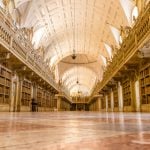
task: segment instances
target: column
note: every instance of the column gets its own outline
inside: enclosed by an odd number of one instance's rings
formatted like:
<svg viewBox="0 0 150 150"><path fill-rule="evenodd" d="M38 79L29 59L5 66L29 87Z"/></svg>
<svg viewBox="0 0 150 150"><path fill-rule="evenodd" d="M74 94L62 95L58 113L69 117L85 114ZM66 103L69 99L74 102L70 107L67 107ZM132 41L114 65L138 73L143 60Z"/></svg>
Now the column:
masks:
<svg viewBox="0 0 150 150"><path fill-rule="evenodd" d="M13 78L12 76L11 88L10 95L11 99L10 104L10 112L15 112L16 108L16 100L17 86L17 77L15 73L14 74Z"/></svg>
<svg viewBox="0 0 150 150"><path fill-rule="evenodd" d="M108 95L105 96L106 106L106 112L108 112Z"/></svg>
<svg viewBox="0 0 150 150"><path fill-rule="evenodd" d="M61 97L59 96L57 96L57 111L60 111L61 109Z"/></svg>
<svg viewBox="0 0 150 150"><path fill-rule="evenodd" d="M97 100L97 109L98 107L97 111L101 111L101 100L100 95Z"/></svg>
<svg viewBox="0 0 150 150"><path fill-rule="evenodd" d="M136 93L135 88L135 77L131 79L131 108L132 106L131 111L134 112L136 111L136 95L135 91Z"/></svg>
<svg viewBox="0 0 150 150"><path fill-rule="evenodd" d="M35 82L33 82L31 86L31 111L38 111L38 107L37 94L37 86Z"/></svg>
<svg viewBox="0 0 150 150"><path fill-rule="evenodd" d="M113 90L111 88L111 110L113 113L114 109L114 101Z"/></svg>
<svg viewBox="0 0 150 150"><path fill-rule="evenodd" d="M31 92L31 98L34 98L37 102L37 87L36 83L32 83Z"/></svg>
<svg viewBox="0 0 150 150"><path fill-rule="evenodd" d="M119 111L122 112L123 110L123 95L122 86L120 82L118 82L118 97L119 107Z"/></svg>
<svg viewBox="0 0 150 150"><path fill-rule="evenodd" d="M17 105L16 111L19 112L21 111L21 105L22 91L23 77L22 76L18 76L17 88L16 99L16 107Z"/></svg>
<svg viewBox="0 0 150 150"><path fill-rule="evenodd" d="M135 83L135 97L136 101L135 99L136 103L135 101L136 105L135 103L136 107L136 111L139 112L140 112L140 90L139 81L138 79Z"/></svg>
<svg viewBox="0 0 150 150"><path fill-rule="evenodd" d="M93 111L96 111L96 102L93 102Z"/></svg>

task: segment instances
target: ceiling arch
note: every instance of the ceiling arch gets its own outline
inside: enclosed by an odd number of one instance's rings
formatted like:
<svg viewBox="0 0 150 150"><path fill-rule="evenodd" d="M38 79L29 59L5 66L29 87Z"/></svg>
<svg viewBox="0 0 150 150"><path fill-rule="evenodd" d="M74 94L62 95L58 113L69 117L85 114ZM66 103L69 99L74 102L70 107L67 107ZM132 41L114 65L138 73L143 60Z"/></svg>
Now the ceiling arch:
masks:
<svg viewBox="0 0 150 150"><path fill-rule="evenodd" d="M75 75L73 71L72 73L69 73L65 76L65 73L62 79L63 83L63 84L67 85L69 83L67 82L72 82L72 79L77 81L77 79L80 80L81 78L81 81L86 79L83 73L83 76L79 76L79 78L76 73ZM96 77L97 78L95 74L94 73L95 77L94 75L94 81ZM87 78L89 81L89 77ZM76 71L78 69L77 67ZM67 71L69 72L69 70ZM79 73L81 73L80 71ZM89 76L91 75L87 75Z"/></svg>
<svg viewBox="0 0 150 150"><path fill-rule="evenodd" d="M52 71L56 72L57 68L57 79L63 79L65 84L67 81L68 90L73 91L77 90L77 85L72 83L75 83L75 78L79 76L82 84L83 92L92 90L92 86L95 84L90 83L91 78L96 81L103 79L103 71L107 64L107 60L110 60L113 56L113 51L112 46L114 47L118 46L118 42L120 35L120 26L126 26L130 25L130 13L131 7L135 4L127 0L126 6L122 4L126 3L122 0L55 0L15 0L16 7L20 14L21 20L20 28L24 28L22 27L33 29L33 34L32 43L37 50L42 47L44 50L42 54L45 62L48 64ZM88 56L90 60L94 58L95 62L86 64L78 63L78 67L74 67L77 65L63 62L69 59L65 59L73 54L74 49L77 56L77 61L79 61L78 57L79 58L85 58L80 56L82 55ZM74 68L78 68L79 75ZM87 61L86 58L82 60Z"/></svg>
<svg viewBox="0 0 150 150"><path fill-rule="evenodd" d="M59 54L56 53L58 53L55 49L54 53L55 51L55 55L51 57L50 61L49 63L50 67L55 67L60 61L64 62L62 60L66 59L68 57L72 58L71 57L73 53L73 51L69 51L65 52L62 56L59 52ZM98 63L99 65L103 65L105 63L103 59L102 58L97 56L97 51L95 55L94 52L95 51L89 53L86 51L79 51L79 50L74 53L79 56L84 55L88 57L88 55L89 57L90 55L89 60L91 56L92 60L93 58L93 63ZM104 57L109 59L111 57L109 56L111 52L111 50L109 54L108 52L108 50L104 49L106 50L102 53L100 53L98 54ZM49 56L45 55L45 61L49 58L47 57ZM80 64L79 62L78 64ZM83 62L82 64L84 64ZM72 63L73 65L73 62Z"/></svg>
<svg viewBox="0 0 150 150"><path fill-rule="evenodd" d="M68 89L69 89L71 85L75 83L76 84L83 84L90 88L91 87L90 83L95 82L95 78L91 78L91 81L89 81L89 77L87 76L86 78L85 75L75 76L77 75L71 75L73 76L69 76L71 77L69 78L65 81L64 85L68 87Z"/></svg>
<svg viewBox="0 0 150 150"><path fill-rule="evenodd" d="M67 87L70 92L72 88L78 87L82 85L86 86L87 88L88 90L89 88L89 94L91 90L92 89L96 82L97 77L96 76L95 72L94 72L88 68L79 66L76 66L66 71L62 77L62 84L66 87ZM80 89L81 91L83 90L81 89ZM72 94L71 92L70 94Z"/></svg>
<svg viewBox="0 0 150 150"><path fill-rule="evenodd" d="M83 85L81 85L78 87L75 85L73 86L72 87L70 90L71 95L74 96L80 96L78 95L83 96L89 96L90 94L90 89L87 87ZM83 91L80 90L81 88L82 90Z"/></svg>

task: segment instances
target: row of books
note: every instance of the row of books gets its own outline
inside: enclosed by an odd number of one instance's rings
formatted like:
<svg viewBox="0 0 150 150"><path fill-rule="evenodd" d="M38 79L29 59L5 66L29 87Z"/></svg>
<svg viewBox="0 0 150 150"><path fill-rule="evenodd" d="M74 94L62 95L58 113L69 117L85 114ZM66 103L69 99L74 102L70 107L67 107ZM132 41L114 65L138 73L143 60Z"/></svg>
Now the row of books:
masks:
<svg viewBox="0 0 150 150"><path fill-rule="evenodd" d="M30 88L31 88L31 83L27 81L23 81L23 87Z"/></svg>
<svg viewBox="0 0 150 150"><path fill-rule="evenodd" d="M22 99L21 102L22 105L25 106L30 106L30 102L31 103L28 99Z"/></svg>
<svg viewBox="0 0 150 150"><path fill-rule="evenodd" d="M142 95L142 101L141 99L142 104L150 104L150 95L144 95L143 97Z"/></svg>
<svg viewBox="0 0 150 150"><path fill-rule="evenodd" d="M142 86L149 85L150 85L150 76L142 79L141 80L141 84Z"/></svg>
<svg viewBox="0 0 150 150"><path fill-rule="evenodd" d="M5 85L5 78L0 76L0 84Z"/></svg>
<svg viewBox="0 0 150 150"><path fill-rule="evenodd" d="M141 88L141 92L142 96L144 94L150 94L150 86L146 86L148 87L143 87Z"/></svg>
<svg viewBox="0 0 150 150"><path fill-rule="evenodd" d="M31 94L31 89L30 89L23 87L22 90L22 92L26 93Z"/></svg>
<svg viewBox="0 0 150 150"><path fill-rule="evenodd" d="M0 104L9 104L10 100L10 98L9 97L5 97L0 95Z"/></svg>
<svg viewBox="0 0 150 150"><path fill-rule="evenodd" d="M123 105L126 106L131 106L131 99L127 99L123 101Z"/></svg>
<svg viewBox="0 0 150 150"><path fill-rule="evenodd" d="M140 77L143 78L150 75L150 66L146 68L140 72Z"/></svg>

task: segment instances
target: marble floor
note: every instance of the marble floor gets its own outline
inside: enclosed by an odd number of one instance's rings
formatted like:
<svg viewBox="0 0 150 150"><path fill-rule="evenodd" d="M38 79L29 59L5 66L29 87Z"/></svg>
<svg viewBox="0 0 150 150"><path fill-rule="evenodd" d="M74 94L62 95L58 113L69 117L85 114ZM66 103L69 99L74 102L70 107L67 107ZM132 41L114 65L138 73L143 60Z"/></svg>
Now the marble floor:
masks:
<svg viewBox="0 0 150 150"><path fill-rule="evenodd" d="M0 150L150 150L150 114L130 113L109 113L87 112L51 112L47 113L0 113Z"/></svg>

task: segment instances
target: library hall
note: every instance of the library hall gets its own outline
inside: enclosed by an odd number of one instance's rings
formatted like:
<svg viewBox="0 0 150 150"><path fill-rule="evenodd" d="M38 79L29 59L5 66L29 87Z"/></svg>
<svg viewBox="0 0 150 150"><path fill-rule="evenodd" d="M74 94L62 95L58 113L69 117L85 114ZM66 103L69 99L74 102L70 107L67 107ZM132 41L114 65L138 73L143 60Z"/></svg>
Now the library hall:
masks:
<svg viewBox="0 0 150 150"><path fill-rule="evenodd" d="M0 150L150 150L150 0L0 0Z"/></svg>

